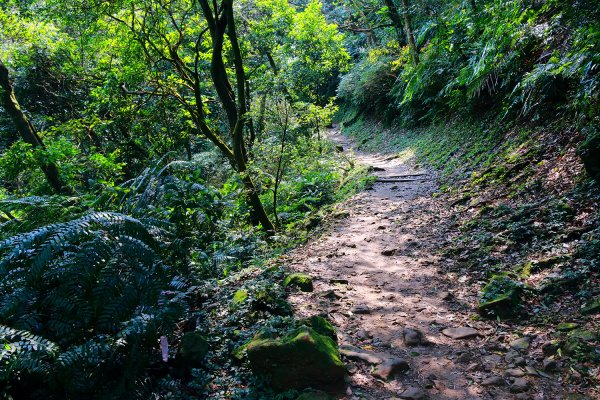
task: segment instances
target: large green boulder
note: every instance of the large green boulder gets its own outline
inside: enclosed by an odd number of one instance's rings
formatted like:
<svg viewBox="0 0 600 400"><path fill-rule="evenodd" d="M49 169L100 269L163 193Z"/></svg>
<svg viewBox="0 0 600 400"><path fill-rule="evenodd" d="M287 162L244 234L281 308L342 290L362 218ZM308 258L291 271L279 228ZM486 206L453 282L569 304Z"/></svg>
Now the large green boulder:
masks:
<svg viewBox="0 0 600 400"><path fill-rule="evenodd" d="M298 326L308 326L321 335L327 336L337 343L337 334L335 329L332 323L327 319L323 317L319 316L313 316L308 318L302 319L298 321Z"/></svg>
<svg viewBox="0 0 600 400"><path fill-rule="evenodd" d="M330 388L344 384L345 367L341 360L337 346L331 338L320 334L310 327L303 326L293 330L282 338L267 338L262 335L258 335L247 344L246 348L251 368L254 373L268 378L272 387L277 390L301 389L310 387L315 388Z"/></svg>
<svg viewBox="0 0 600 400"><path fill-rule="evenodd" d="M313 292L313 284L312 277L306 274L300 273L292 273L285 277L283 284L287 287L295 287L304 292Z"/></svg>

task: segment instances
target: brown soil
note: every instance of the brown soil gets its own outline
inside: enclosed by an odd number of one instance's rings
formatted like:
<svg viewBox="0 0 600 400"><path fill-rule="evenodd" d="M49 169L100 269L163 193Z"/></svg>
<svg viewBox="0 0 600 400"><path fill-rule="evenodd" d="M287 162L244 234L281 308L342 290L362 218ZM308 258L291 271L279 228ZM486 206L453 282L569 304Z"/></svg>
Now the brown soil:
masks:
<svg viewBox="0 0 600 400"><path fill-rule="evenodd" d="M385 381L371 375L377 365L366 361L345 359L349 370L349 380L346 393L337 397L341 399L383 399L404 398L407 389L414 388L412 398L447 399L562 399L566 390L552 372L540 372L544 357L539 347L548 339L531 328L519 327L518 331L511 325L473 319L477 298L466 286L466 278L450 272L455 261L443 257L441 251L451 243L456 234L451 222L452 215L446 202L433 196L437 187L435 177L429 171L415 170L409 161L383 155L356 153L357 161L375 167L374 175L385 181L375 183L372 189L354 196L343 205L349 216L336 222L325 235L286 256L290 269L307 273L314 277L315 290L311 293L293 293L290 297L299 317L326 314L337 328L340 345L352 345L385 358L402 358L408 361L410 369ZM467 339L453 339L441 333L445 328L470 327L476 329L481 336ZM408 328L423 333L423 344L407 347L403 336ZM512 349L510 343L521 336L530 338L530 347L524 350ZM332 132L332 138L348 150L352 144L337 132ZM525 376L514 378L506 375L511 374Z"/></svg>

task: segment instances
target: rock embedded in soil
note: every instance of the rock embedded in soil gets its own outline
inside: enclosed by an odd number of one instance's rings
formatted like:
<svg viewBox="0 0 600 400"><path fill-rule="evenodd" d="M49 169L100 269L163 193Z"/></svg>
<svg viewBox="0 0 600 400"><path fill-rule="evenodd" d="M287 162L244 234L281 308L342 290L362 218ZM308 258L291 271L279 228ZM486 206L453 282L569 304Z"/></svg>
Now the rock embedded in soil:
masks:
<svg viewBox="0 0 600 400"><path fill-rule="evenodd" d="M398 249L385 249L380 253L384 256L388 256L386 257L394 256L396 254L397 250Z"/></svg>
<svg viewBox="0 0 600 400"><path fill-rule="evenodd" d="M295 287L300 290L304 292L313 292L313 282L312 277L306 274L300 273L293 273L286 276L284 280L283 285L287 287Z"/></svg>
<svg viewBox="0 0 600 400"><path fill-rule="evenodd" d="M339 284L346 285L350 282L347 279L335 278L331 279L330 278L330 283L333 284Z"/></svg>
<svg viewBox="0 0 600 400"><path fill-rule="evenodd" d="M337 343L337 334L336 330L331 322L327 319L321 316L315 316L310 317L301 320L297 322L299 326L303 325L307 326L311 328L321 335L326 336L330 338Z"/></svg>
<svg viewBox="0 0 600 400"><path fill-rule="evenodd" d="M591 315L600 313L600 296L596 298L592 301L592 302L582 309L581 314L584 315Z"/></svg>
<svg viewBox="0 0 600 400"><path fill-rule="evenodd" d="M384 358L379 356L374 353L367 351L351 345L342 345L339 349L340 354L349 359L362 361L366 362L370 364L379 364L384 362Z"/></svg>
<svg viewBox="0 0 600 400"><path fill-rule="evenodd" d="M408 329L405 329L403 334L404 340L404 344L409 347L419 346L420 345L424 343L424 335L419 331L415 329L410 328L406 328Z"/></svg>
<svg viewBox="0 0 600 400"><path fill-rule="evenodd" d="M177 358L191 368L194 368L202 365L209 350L209 344L205 337L199 333L195 332L186 332L182 338Z"/></svg>
<svg viewBox="0 0 600 400"><path fill-rule="evenodd" d="M525 376L525 373L520 369L507 369L505 372L505 376L514 377L519 378Z"/></svg>
<svg viewBox="0 0 600 400"><path fill-rule="evenodd" d="M518 378L514 380L509 389L511 393L519 393L526 392L529 388L529 382L524 378Z"/></svg>
<svg viewBox="0 0 600 400"><path fill-rule="evenodd" d="M577 329L579 326L579 324L575 323L559 323L556 328L558 331L565 332L571 331Z"/></svg>
<svg viewBox="0 0 600 400"><path fill-rule="evenodd" d="M533 376L538 377L539 375L538 371L534 368L530 366L526 366L525 369L526 374L529 376Z"/></svg>
<svg viewBox="0 0 600 400"><path fill-rule="evenodd" d="M359 339L363 340L371 338L372 336L369 332L364 329L361 329L357 331L356 335Z"/></svg>
<svg viewBox="0 0 600 400"><path fill-rule="evenodd" d="M345 367L341 360L337 346L331 338L319 334L310 327L303 326L293 330L280 339L271 338L259 334L246 345L247 353L253 373L270 378L270 385L277 390L303 389L308 387L319 388L342 385L344 381Z"/></svg>
<svg viewBox="0 0 600 400"><path fill-rule="evenodd" d="M503 386L505 383L504 379L503 379L499 376L495 375L487 378L482 381L481 384L483 386Z"/></svg>
<svg viewBox="0 0 600 400"><path fill-rule="evenodd" d="M518 350L522 350L523 351L528 349L530 344L530 338L528 337L523 337L513 341L509 344L511 348Z"/></svg>
<svg viewBox="0 0 600 400"><path fill-rule="evenodd" d="M333 300L337 300L342 298L343 296L337 293L333 290L325 290L327 291L320 292L319 291L318 296L326 299Z"/></svg>
<svg viewBox="0 0 600 400"><path fill-rule="evenodd" d="M521 367L525 366L526 362L525 358L520 356L513 358L513 364L516 366Z"/></svg>
<svg viewBox="0 0 600 400"><path fill-rule="evenodd" d="M398 358L394 358L392 359L388 359L376 367L372 374L375 377L386 381L395 375L399 374L406 371L410 368L408 363L406 360Z"/></svg>
<svg viewBox="0 0 600 400"><path fill-rule="evenodd" d="M462 363L464 364L469 362L470 360L471 362L471 357L469 353L465 352L464 352L460 354L456 359L457 362Z"/></svg>
<svg viewBox="0 0 600 400"><path fill-rule="evenodd" d="M443 330L442 333L446 336L456 340L473 338L481 335L476 329L468 327L459 327L457 328L448 328Z"/></svg>
<svg viewBox="0 0 600 400"><path fill-rule="evenodd" d="M543 370L547 372L552 372L557 370L559 366L557 361L551 358L545 358L543 361Z"/></svg>
<svg viewBox="0 0 600 400"><path fill-rule="evenodd" d="M362 314L362 315L371 313L371 309L368 306L364 305L357 305L351 309L351 312L354 314Z"/></svg>
<svg viewBox="0 0 600 400"><path fill-rule="evenodd" d="M415 387L409 387L399 395L401 399L416 400L421 400L426 398L426 394L425 393L421 388Z"/></svg>
<svg viewBox="0 0 600 400"><path fill-rule="evenodd" d="M453 299L454 297L454 295L452 293L448 292L441 292L439 295L440 299L441 299L445 301L449 301Z"/></svg>
<svg viewBox="0 0 600 400"><path fill-rule="evenodd" d="M518 309L521 302L520 295L522 288L520 284L503 275L494 275L483 289L483 295L478 306L478 312L481 316L494 319L498 318L509 318L513 316Z"/></svg>

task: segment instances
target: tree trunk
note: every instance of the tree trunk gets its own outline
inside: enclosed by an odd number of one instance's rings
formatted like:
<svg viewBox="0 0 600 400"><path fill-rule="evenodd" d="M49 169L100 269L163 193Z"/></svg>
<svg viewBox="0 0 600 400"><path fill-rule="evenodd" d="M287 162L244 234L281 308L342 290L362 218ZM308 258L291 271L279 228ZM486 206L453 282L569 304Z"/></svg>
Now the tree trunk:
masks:
<svg viewBox="0 0 600 400"><path fill-rule="evenodd" d="M275 228L268 216L260 199L259 194L250 176L247 172L247 167L248 157L243 135L245 120L247 117L247 109L245 85L246 79L243 64L243 60L237 37L233 11L232 0L224 0L223 2L227 23L227 33L231 44L236 76L238 112L238 120L232 132L233 143L233 150L238 168L239 173L242 174L242 178L245 185L252 210L253 215L261 224L264 230L270 235L274 234Z"/></svg>
<svg viewBox="0 0 600 400"><path fill-rule="evenodd" d="M403 30L401 18L397 8L393 0L385 0L385 4L388 10L388 14L396 31L398 42L401 46L403 42L402 32Z"/></svg>
<svg viewBox="0 0 600 400"><path fill-rule="evenodd" d="M1 94L3 107L12 119L22 139L34 147L45 148L44 144L31 123L22 111L14 93L14 90L10 82L8 70L0 59L0 86L3 90ZM59 171L57 167L54 163L49 162L41 165L41 168L46 177L48 182L54 191L58 193L67 193L68 191L61 181Z"/></svg>
<svg viewBox="0 0 600 400"><path fill-rule="evenodd" d="M404 24L404 28L406 35L408 44L411 52L412 58L414 65L418 65L420 61L419 58L418 51L416 45L412 28L412 24L410 15L409 10L408 0L401 0L403 11Z"/></svg>

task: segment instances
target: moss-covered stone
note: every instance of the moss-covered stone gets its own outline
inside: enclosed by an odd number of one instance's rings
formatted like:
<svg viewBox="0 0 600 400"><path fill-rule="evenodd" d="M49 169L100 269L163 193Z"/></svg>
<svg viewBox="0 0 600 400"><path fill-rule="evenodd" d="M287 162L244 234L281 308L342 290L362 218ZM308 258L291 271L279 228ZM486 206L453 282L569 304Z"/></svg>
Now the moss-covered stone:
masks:
<svg viewBox="0 0 600 400"><path fill-rule="evenodd" d="M600 313L600 297L597 297L585 307L582 309L581 314L586 315L591 315Z"/></svg>
<svg viewBox="0 0 600 400"><path fill-rule="evenodd" d="M258 311L268 311L273 314L283 316L292 314L292 309L289 303L284 298L277 296L277 292L275 288L271 287L267 287L267 288L260 290L253 294L252 309Z"/></svg>
<svg viewBox="0 0 600 400"><path fill-rule="evenodd" d="M268 339L272 339L273 337L272 335L265 332L260 332L255 335L251 341L249 341L242 345L234 349L231 354L237 360L241 362L246 354L248 345L258 340Z"/></svg>
<svg viewBox="0 0 600 400"><path fill-rule="evenodd" d="M247 344L246 348L252 371L257 374L268 377L272 387L278 390L300 389L310 387L317 388L334 386L343 384L345 371L336 343L329 337L321 335L308 326L303 326L292 331L280 339L268 338L261 335L257 336Z"/></svg>
<svg viewBox="0 0 600 400"><path fill-rule="evenodd" d="M287 287L295 287L304 292L313 292L313 284L312 277L306 274L300 273L292 273L285 277L283 284Z"/></svg>
<svg viewBox="0 0 600 400"><path fill-rule="evenodd" d="M478 306L478 313L484 317L491 318L509 318L515 316L519 310L521 301L520 295L522 291L523 285L510 279L506 276L502 275L495 275L483 289L483 293Z"/></svg>
<svg viewBox="0 0 600 400"><path fill-rule="evenodd" d="M564 355L577 358L583 361L589 361L593 360L597 362L600 361L600 357L594 350L592 345L598 338L598 334L588 330L582 329L578 329L569 333L567 339L562 344L561 348Z"/></svg>
<svg viewBox="0 0 600 400"><path fill-rule="evenodd" d="M337 335L336 330L330 321L320 316L314 316L298 321L298 325L304 325L310 327L318 333L322 335L326 336L330 338L337 343Z"/></svg>
<svg viewBox="0 0 600 400"><path fill-rule="evenodd" d="M181 341L178 356L179 359L190 367L196 367L202 365L205 358L209 350L209 344L205 337L199 333L195 332L188 332L183 335Z"/></svg>
<svg viewBox="0 0 600 400"><path fill-rule="evenodd" d="M579 326L579 324L575 323L559 323L556 328L558 331L565 332L571 331L578 328Z"/></svg>
<svg viewBox="0 0 600 400"><path fill-rule="evenodd" d="M329 400L333 399L326 393L321 391L316 391L312 390L301 394L300 396L295 399L297 400Z"/></svg>
<svg viewBox="0 0 600 400"><path fill-rule="evenodd" d="M578 153L582 160L587 173L591 177L600 182L600 132L596 131L597 132L588 133L588 138L583 142L578 150Z"/></svg>
<svg viewBox="0 0 600 400"><path fill-rule="evenodd" d="M586 342L592 342L598 339L598 334L586 329L577 329L569 333L569 337L579 339Z"/></svg>
<svg viewBox="0 0 600 400"><path fill-rule="evenodd" d="M531 274L550 268L564 260L564 256L555 256L537 260L533 260L529 261L524 264L518 266L514 269L516 273L518 273L521 278L524 279L528 278Z"/></svg>
<svg viewBox="0 0 600 400"><path fill-rule="evenodd" d="M232 301L234 305L240 305L246 301L249 296L248 292L245 290L241 289L237 291L236 291L233 297Z"/></svg>

